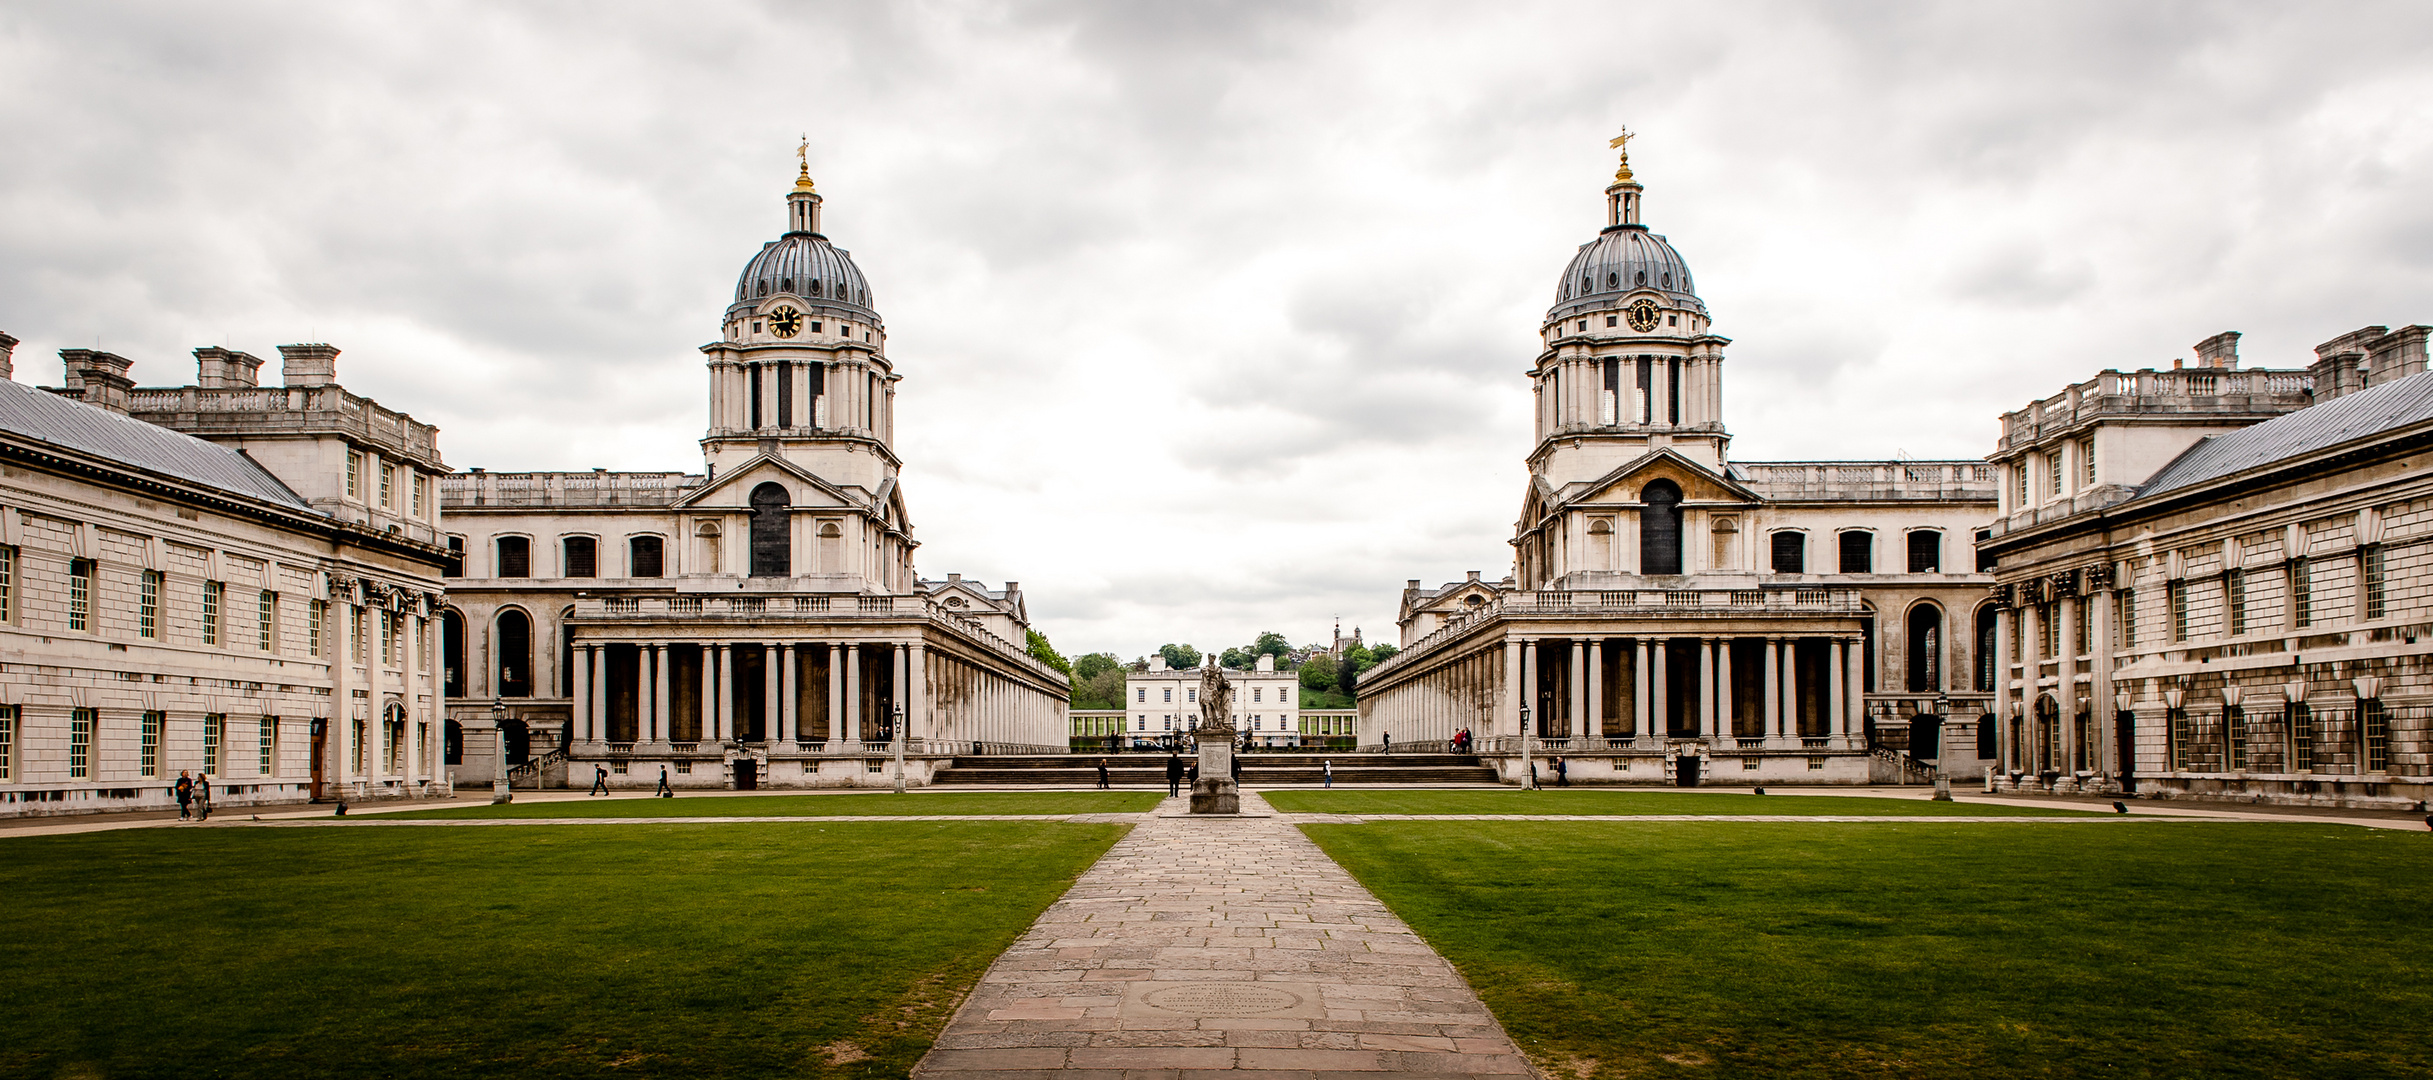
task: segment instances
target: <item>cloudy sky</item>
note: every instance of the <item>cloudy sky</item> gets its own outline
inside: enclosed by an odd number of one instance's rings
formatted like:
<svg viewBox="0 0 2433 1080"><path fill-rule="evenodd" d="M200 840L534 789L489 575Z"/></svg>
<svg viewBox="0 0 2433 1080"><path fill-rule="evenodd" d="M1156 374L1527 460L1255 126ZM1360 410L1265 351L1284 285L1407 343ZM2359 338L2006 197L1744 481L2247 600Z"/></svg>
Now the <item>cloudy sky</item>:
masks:
<svg viewBox="0 0 2433 1080"><path fill-rule="evenodd" d="M336 343L345 385L436 424L458 469L697 468L706 389L699 364L744 260L780 231L800 133L826 202L826 229L870 277L904 383L900 446L926 574L1021 580L1037 621L1066 652L1243 643L1265 628L1315 642L1335 617L1387 636L1402 581L1506 573L1528 439L1526 366L1563 263L1600 225L1613 133L1627 123L1650 224L1683 252L1730 348L1725 405L1739 459L1984 455L1999 412L2105 367L2164 366L2214 331L2241 329L2249 364L2301 366L2313 344L2362 325L2433 322L2433 9L2419 4L1204 4L121 4L85 2L0 7L0 329L18 335L17 378L55 384L60 347L119 351L148 384L190 381L193 347Z"/></svg>

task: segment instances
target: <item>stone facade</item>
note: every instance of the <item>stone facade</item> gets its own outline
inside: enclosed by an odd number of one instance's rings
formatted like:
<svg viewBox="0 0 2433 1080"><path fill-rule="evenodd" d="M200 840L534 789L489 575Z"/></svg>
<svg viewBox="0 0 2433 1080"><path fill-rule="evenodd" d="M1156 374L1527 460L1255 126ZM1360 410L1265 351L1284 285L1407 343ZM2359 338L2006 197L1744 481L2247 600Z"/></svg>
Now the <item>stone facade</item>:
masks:
<svg viewBox="0 0 2433 1080"><path fill-rule="evenodd" d="M1724 347L1678 253L1639 222L1640 190L1625 164L1607 193L1609 225L1571 260L1541 329L1544 347L1532 368L1536 440L1514 539L1514 576L1405 588L1399 615L1403 651L1363 676L1358 734L1363 745L1427 746L1466 731L1489 754L1514 753L1524 731L1571 759L1573 781L1687 782L1695 768L1733 781L1861 783L1922 771L1935 761L1956 776L1981 772L1974 729L1992 689L1976 680L1975 626L1990 582L1969 560L1969 536L1996 508L1992 468L1979 461L1734 462L1722 416Z"/></svg>
<svg viewBox="0 0 2433 1080"><path fill-rule="evenodd" d="M1983 531L1978 548L1997 573L2000 765L1993 783L2002 789L2091 790L2260 801L2372 806L2420 805L2433 781L2433 474L2424 467L2433 442L2433 380L2424 379L2426 326L2392 332L2373 326L2325 343L2307 369L2241 370L2220 336L2199 346L2200 363L2174 371L2108 372L2006 417L2004 442L1993 458L2006 472L2004 515ZM2051 490L2057 452L2064 474L2094 479L2086 491ZM2096 447L2093 473L2070 454Z"/></svg>
<svg viewBox="0 0 2433 1080"><path fill-rule="evenodd" d="M821 200L806 176L787 197L789 229L748 263L715 343L704 346L710 403L702 472L466 473L449 477L442 492L462 573L451 582L445 648L456 717L473 735L479 778L522 761L550 765L543 782L586 784L602 774L611 786L753 788L892 783L896 735L906 733L910 782L922 783L941 756L986 747L1064 747L1067 679L1026 654L1027 609L1017 582L995 590L959 577L922 581L914 570L915 541L894 447L896 374L866 281L847 253L820 234Z"/></svg>
<svg viewBox="0 0 2433 1080"><path fill-rule="evenodd" d="M1261 655L1253 670L1223 669L1235 690L1231 720L1238 731L1262 747L1296 746L1302 744L1297 673L1277 670L1273 655ZM1198 669L1168 669L1163 656L1151 655L1147 670L1128 673L1126 683L1127 736L1134 745L1150 745L1167 736L1187 734L1198 720Z"/></svg>
<svg viewBox="0 0 2433 1080"><path fill-rule="evenodd" d="M337 350L326 345L286 346L286 386L255 386L259 359L218 348L196 349L202 376L192 387L135 388L128 359L90 349L63 350L68 385L48 392L0 383L0 728L0 816L164 807L180 771L209 774L220 806L402 796L447 787L453 742L442 726L433 628L447 553L433 541L440 517L431 481L444 472L434 428L345 391L333 381Z"/></svg>

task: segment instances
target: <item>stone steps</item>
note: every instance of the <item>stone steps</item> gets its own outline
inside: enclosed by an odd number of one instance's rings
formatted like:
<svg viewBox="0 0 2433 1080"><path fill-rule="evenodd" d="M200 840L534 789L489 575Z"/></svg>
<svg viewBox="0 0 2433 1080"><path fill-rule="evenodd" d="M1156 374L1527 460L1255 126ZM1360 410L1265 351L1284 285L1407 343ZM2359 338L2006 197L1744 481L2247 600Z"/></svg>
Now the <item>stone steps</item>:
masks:
<svg viewBox="0 0 2433 1080"><path fill-rule="evenodd" d="M1332 761L1337 784L1495 783L1496 772L1469 755L1435 754L1393 755L1371 754L1253 754L1243 755L1242 782L1256 786L1323 784L1322 762ZM1088 786L1096 784L1098 756L1076 755L958 757L934 773L933 784L956 784ZM1105 755L1111 783L1133 786L1157 785L1165 781L1164 755Z"/></svg>

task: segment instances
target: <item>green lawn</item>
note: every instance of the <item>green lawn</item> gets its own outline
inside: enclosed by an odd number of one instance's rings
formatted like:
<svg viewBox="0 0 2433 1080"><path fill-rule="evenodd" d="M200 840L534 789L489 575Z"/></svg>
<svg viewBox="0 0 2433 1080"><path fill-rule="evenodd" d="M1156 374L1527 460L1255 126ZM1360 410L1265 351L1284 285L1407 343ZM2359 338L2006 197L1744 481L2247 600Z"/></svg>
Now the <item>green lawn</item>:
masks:
<svg viewBox="0 0 2433 1080"><path fill-rule="evenodd" d="M1603 1077L2421 1077L2433 1074L2433 925L2424 889L2433 876L2433 836L2341 826L2194 822L2099 825L2010 824L1650 823L1624 831L1586 822L1392 822L1303 828L1459 967L1521 1045L1559 1073Z"/></svg>
<svg viewBox="0 0 2433 1080"><path fill-rule="evenodd" d="M965 989L1127 827L1097 824L897 822L826 826L809 823L602 826L584 829L151 829L0 841L0 985L8 986L0 1077L770 1076L902 1077L927 1046Z"/></svg>
<svg viewBox="0 0 2433 1080"><path fill-rule="evenodd" d="M1261 792L1275 810L1291 812L1370 814L1782 815L1957 816L2035 816L2085 813L2068 807L2034 808L1960 802L1932 802L1923 792L1910 798L1776 794L1765 795L1669 790L1566 789L1527 791L1521 789L1381 790L1337 788Z"/></svg>
<svg viewBox="0 0 2433 1080"><path fill-rule="evenodd" d="M1154 809L1164 796L1144 791L1033 792L874 793L862 794L737 796L654 798L623 796L544 802L518 802L494 806L484 801L465 806L385 814L379 818L487 818L881 816L995 814L1058 814L1144 812Z"/></svg>

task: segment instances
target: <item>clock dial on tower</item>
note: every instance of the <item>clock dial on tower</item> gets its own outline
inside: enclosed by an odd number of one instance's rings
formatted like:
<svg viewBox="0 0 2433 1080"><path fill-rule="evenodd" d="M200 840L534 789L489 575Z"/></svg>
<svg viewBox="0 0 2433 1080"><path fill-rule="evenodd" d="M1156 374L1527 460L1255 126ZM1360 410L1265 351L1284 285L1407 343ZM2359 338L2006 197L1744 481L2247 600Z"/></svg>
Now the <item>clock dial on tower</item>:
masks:
<svg viewBox="0 0 2433 1080"><path fill-rule="evenodd" d="M791 338L801 331L804 321L802 313L791 305L782 305L769 312L769 325L773 333L780 338Z"/></svg>
<svg viewBox="0 0 2433 1080"><path fill-rule="evenodd" d="M1640 332L1648 332L1654 330L1658 323L1658 308L1652 300L1642 298L1632 303L1628 308L1627 321L1630 328Z"/></svg>

